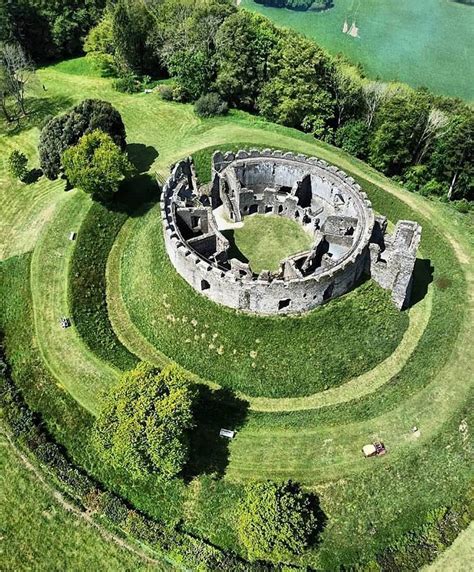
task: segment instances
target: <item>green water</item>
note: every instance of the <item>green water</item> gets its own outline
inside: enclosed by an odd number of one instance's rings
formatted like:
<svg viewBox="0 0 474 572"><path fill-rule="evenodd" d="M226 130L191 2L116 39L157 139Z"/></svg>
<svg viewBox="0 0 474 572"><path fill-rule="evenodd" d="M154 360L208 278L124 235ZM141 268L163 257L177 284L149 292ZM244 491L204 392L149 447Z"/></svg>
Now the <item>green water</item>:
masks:
<svg viewBox="0 0 474 572"><path fill-rule="evenodd" d="M352 63L361 63L367 75L374 78L403 81L414 87L425 86L436 93L459 97L470 101L474 101L474 6L461 5L451 0L334 0L335 7L323 13L307 12L297 12L279 8L270 8L257 4L252 0L242 0L241 6L262 13L279 25L293 28L312 38L332 53L344 53ZM354 17L359 30L360 38L354 38L342 33L342 26L347 17L350 26Z"/></svg>

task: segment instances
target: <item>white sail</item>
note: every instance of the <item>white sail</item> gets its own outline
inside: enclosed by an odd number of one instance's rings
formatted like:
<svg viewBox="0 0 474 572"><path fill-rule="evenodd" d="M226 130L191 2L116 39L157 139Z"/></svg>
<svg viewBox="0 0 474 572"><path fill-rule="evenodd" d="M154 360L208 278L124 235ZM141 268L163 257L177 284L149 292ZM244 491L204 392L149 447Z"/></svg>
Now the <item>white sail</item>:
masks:
<svg viewBox="0 0 474 572"><path fill-rule="evenodd" d="M355 22L353 22L348 32L349 35L353 37L359 37L358 31L359 33L359 29L356 25Z"/></svg>

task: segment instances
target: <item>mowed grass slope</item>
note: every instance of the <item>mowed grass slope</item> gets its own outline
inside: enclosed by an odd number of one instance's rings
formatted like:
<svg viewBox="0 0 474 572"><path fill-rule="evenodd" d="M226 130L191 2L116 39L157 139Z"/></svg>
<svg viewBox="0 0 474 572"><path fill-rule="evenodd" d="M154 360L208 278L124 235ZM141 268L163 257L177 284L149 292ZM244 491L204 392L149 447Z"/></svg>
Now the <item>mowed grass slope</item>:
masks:
<svg viewBox="0 0 474 572"><path fill-rule="evenodd" d="M64 570L80 572L89 569L99 572L129 570L154 570L158 571L171 570L170 566L148 564L138 557L101 536L100 532L61 506L53 495L22 462L0 431L0 505L2 509L0 568L5 571L42 570Z"/></svg>
<svg viewBox="0 0 474 572"><path fill-rule="evenodd" d="M423 247L423 258L433 257L435 267L430 296L422 298L429 316L417 345L400 372L368 396L352 401L350 389L339 406L286 413L250 414L218 466L223 479L199 476L183 487L173 509L183 512L184 526L218 544L240 550L231 529L240 499L240 483L249 478L298 478L318 493L328 520L319 548L306 557L313 567L329 570L373 555L425 521L428 512L448 504L467 489L470 476L469 443L459 426L471 426L468 397L473 362L472 265L472 239L460 217L443 207L405 192L360 162L305 135L236 112L226 118L204 121L197 119L189 106L161 102L156 96L116 94L105 79L78 75L88 71L82 60L40 71L50 93L76 100L92 95L108 99L122 111L135 155L141 158L146 169L157 170L164 177L172 161L206 147L244 141L249 144L274 146L320 156L355 175L369 188L376 210L423 220L429 240ZM48 416L48 427L89 467L96 463L84 444L92 417L71 403L71 394L94 412L101 394L119 372L106 361L106 351L99 360L92 345L84 342L85 329L60 330L56 318L69 310L68 285L74 247L67 239L68 231L79 229L92 211L78 193L51 192L43 204L25 189L14 196L15 212L31 209L28 218L3 221L12 241L16 236L25 249L37 241L30 274L15 272L15 260L9 260L3 287L8 289L8 310L1 318L10 322L10 339L16 343L15 304L21 306L21 293L31 285L36 324L23 321L23 351L14 355L18 381L37 410ZM125 222L112 249L108 269L108 301L111 320L119 339L134 351L160 356L162 348L143 336L142 322L131 320L122 298L122 273L133 257L128 245L135 243L149 249L162 234L154 208ZM122 475L102 474L107 484L152 514L171 502L159 497L171 494L144 483L132 485ZM383 459L363 460L359 446L377 437L386 441L390 453ZM30 345L41 344L44 365L57 376L31 374L27 336L33 335ZM138 273L148 282L147 268L156 252L134 262ZM33 128L7 140L10 145L27 139L32 146L38 132ZM36 221L47 206L52 211L28 238L28 220ZM209 453L201 443L199 464L209 459ZM410 430L414 423L420 427L421 437L417 439ZM212 311L212 304L204 300L202 310ZM12 248L2 235L1 246ZM2 183L2 197L10 195ZM128 288L127 297L138 291ZM3 171L1 181L10 181ZM33 550L41 543L35 540Z"/></svg>

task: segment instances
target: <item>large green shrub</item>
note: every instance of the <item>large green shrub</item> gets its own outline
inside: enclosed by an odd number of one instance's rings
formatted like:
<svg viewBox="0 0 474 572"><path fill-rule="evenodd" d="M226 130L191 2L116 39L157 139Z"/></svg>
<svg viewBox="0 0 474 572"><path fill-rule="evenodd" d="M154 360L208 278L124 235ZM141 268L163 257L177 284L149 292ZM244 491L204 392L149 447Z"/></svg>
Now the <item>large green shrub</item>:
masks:
<svg viewBox="0 0 474 572"><path fill-rule="evenodd" d="M10 174L14 177L22 181L25 181L28 171L27 164L28 166L28 159L25 154L17 150L11 152L8 160L9 170Z"/></svg>
<svg viewBox="0 0 474 572"><path fill-rule="evenodd" d="M238 532L240 540L245 547L251 560L266 559L276 562L284 561L294 555L300 554L310 546L320 524L316 511L315 499L302 491L299 485L290 481L280 484L268 481L263 483L254 483L247 485L245 499L241 506L238 525Z"/></svg>
<svg viewBox="0 0 474 572"><path fill-rule="evenodd" d="M210 117L220 115L225 115L228 110L228 106L226 102L222 100L218 94L214 93L210 93L200 97L196 102L194 106L194 109L197 115L201 117Z"/></svg>
<svg viewBox="0 0 474 572"><path fill-rule="evenodd" d="M97 129L91 133L84 135L76 145L66 150L62 156L62 162L65 174L71 184L90 194L95 200L106 200L119 190L120 183L133 173L133 167L127 157L114 142L110 136Z"/></svg>
<svg viewBox="0 0 474 572"><path fill-rule="evenodd" d="M187 460L189 447L188 432L194 425L192 407L196 394L182 370L174 365L170 365L161 370L146 363L141 363L134 369L124 373L118 385L110 392L105 401L95 424L93 438L96 449L103 460L113 466L126 468L133 476L140 477L152 472L163 478L175 477L182 469Z"/></svg>

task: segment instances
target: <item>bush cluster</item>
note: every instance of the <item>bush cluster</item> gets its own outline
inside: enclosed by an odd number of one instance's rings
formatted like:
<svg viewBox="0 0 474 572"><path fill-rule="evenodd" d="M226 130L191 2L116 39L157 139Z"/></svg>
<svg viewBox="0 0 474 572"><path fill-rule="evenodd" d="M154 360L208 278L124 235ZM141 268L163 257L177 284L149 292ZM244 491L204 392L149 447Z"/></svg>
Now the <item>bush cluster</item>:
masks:
<svg viewBox="0 0 474 572"><path fill-rule="evenodd" d="M195 389L188 379L186 373L173 363L161 369L141 361L134 369L124 372L119 382L107 395L94 425L93 439L96 450L104 462L118 468L124 468L136 477L145 476L150 473L156 473L161 479L169 479L180 473L188 458L189 450L189 430L194 427L193 404L197 395Z"/></svg>
<svg viewBox="0 0 474 572"><path fill-rule="evenodd" d="M28 159L25 154L17 150L13 150L10 155L8 159L9 171L13 177L18 179L23 182L25 181L28 174Z"/></svg>
<svg viewBox="0 0 474 572"><path fill-rule="evenodd" d="M197 115L201 117L210 117L214 116L225 115L228 110L228 106L226 102L222 100L220 96L216 93L208 93L210 94L203 95L198 99L194 105L194 109Z"/></svg>
<svg viewBox="0 0 474 572"><path fill-rule="evenodd" d="M123 151L126 145L126 135L124 123L119 112L108 102L95 99L86 99L66 113L55 117L48 121L41 131L38 148L41 168L46 176L50 179L55 179L60 175L62 168L62 155L69 148L77 144L83 135L99 130L110 136L115 144Z"/></svg>

